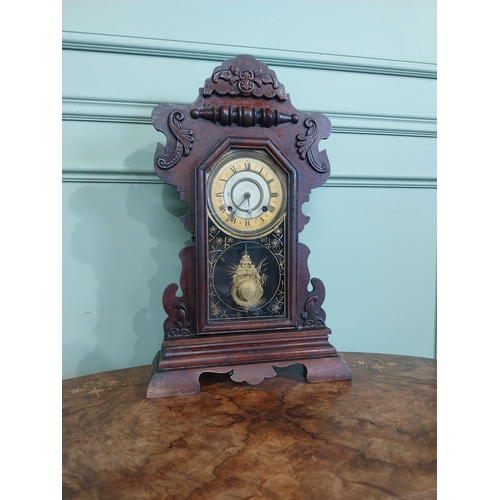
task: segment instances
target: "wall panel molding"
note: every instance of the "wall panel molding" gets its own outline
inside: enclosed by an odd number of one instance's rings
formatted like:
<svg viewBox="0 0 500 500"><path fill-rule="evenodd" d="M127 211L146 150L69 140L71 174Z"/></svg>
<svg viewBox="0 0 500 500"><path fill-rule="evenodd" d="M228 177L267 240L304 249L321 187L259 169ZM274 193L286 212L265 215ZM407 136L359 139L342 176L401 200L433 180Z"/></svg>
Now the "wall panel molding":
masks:
<svg viewBox="0 0 500 500"><path fill-rule="evenodd" d="M120 165L112 166L107 166L104 168L97 167L66 164L63 166L62 177L62 182L99 183L128 183L151 184L163 184L154 171L153 160L148 170L147 168L142 169L136 168L127 170ZM151 154L153 159L154 153Z"/></svg>
<svg viewBox="0 0 500 500"><path fill-rule="evenodd" d="M250 53L258 59L271 66L292 67L302 69L313 69L386 75L433 79L437 79L437 64L431 63L335 54L260 48L251 46L238 46L174 40L148 38L68 31L63 31L62 48L66 50L76 50L115 53L134 55L167 57L220 62L242 53Z"/></svg>
<svg viewBox="0 0 500 500"><path fill-rule="evenodd" d="M320 112L328 116L332 124L332 133L341 133L425 137L435 138L437 134L437 122L435 118L425 117L398 116L327 112L323 110L314 110L314 112ZM70 121L89 121L142 124L151 124L150 116L155 103L138 103L84 99L63 98L62 107L62 119Z"/></svg>
<svg viewBox="0 0 500 500"><path fill-rule="evenodd" d="M65 164L63 168L62 182L99 183L129 183L152 184L164 184L154 173L152 164L143 168L126 169L120 165L108 166L104 168ZM389 187L400 188L418 188L437 189L437 180L435 176L417 175L388 175L375 172L371 175L363 174L333 174L323 186L328 187L352 187L385 188Z"/></svg>
<svg viewBox="0 0 500 500"><path fill-rule="evenodd" d="M333 133L405 136L436 138L436 119L424 117L370 115L323 112L330 118ZM85 99L63 98L62 117L65 121L141 124L151 126L150 114L156 103L139 103ZM74 165L65 163L63 167L63 182L104 183L161 183L151 166L137 167L130 169L118 164L101 167L90 165ZM370 175L364 174L332 175L324 186L337 187L388 187L411 188L436 188L436 177L425 175L388 175L376 172Z"/></svg>
<svg viewBox="0 0 500 500"><path fill-rule="evenodd" d="M417 175L386 175L378 173L371 175L362 174L338 175L331 175L325 185L328 187L343 187L394 188L418 188L437 189L437 179L435 176Z"/></svg>
<svg viewBox="0 0 500 500"><path fill-rule="evenodd" d="M138 103L115 101L109 101L90 99L83 99L63 98L62 103L62 119L70 121L84 121L105 122L147 124L151 125L151 112L158 103Z"/></svg>

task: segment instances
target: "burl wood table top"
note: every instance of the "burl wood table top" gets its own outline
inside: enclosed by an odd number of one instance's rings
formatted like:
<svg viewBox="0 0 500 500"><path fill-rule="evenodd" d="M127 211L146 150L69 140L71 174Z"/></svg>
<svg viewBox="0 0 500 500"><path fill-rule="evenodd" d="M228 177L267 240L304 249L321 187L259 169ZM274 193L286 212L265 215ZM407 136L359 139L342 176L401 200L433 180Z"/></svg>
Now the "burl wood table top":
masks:
<svg viewBox="0 0 500 500"><path fill-rule="evenodd" d="M197 395L155 399L145 398L150 366L101 373L63 381L63 499L117 500L128 499L223 500L227 499L342 500L410 499L427 500L436 498L436 362L432 359L365 353L341 353L353 372L352 381L306 384L301 364L277 370L278 375L255 386L231 381L228 375L204 374L201 378L201 392Z"/></svg>

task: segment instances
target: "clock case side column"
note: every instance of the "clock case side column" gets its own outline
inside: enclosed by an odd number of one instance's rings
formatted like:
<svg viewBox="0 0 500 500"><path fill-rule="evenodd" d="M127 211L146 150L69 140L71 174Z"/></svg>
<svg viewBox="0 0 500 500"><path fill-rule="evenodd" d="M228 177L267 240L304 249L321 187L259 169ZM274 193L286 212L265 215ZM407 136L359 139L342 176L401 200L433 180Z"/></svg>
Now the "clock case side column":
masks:
<svg viewBox="0 0 500 500"><path fill-rule="evenodd" d="M191 154L197 133L192 128L189 117L190 105L160 104L153 109L151 117L154 127L166 137L166 146L158 142L155 154L154 163L156 173L161 180L167 184L175 187L181 201L185 202L187 206L187 212L179 218L194 240L195 228L194 209L195 205L194 176L194 170L185 167L187 157ZM179 287L175 282L167 286L162 297L162 304L167 316L163 324L164 342L171 338L192 335L196 329L194 320L196 303L196 278L194 271L196 260L196 248L194 243L181 249L179 255L182 265L182 269L180 277L180 285L182 296L177 295ZM192 156L197 154L195 149Z"/></svg>
<svg viewBox="0 0 500 500"><path fill-rule="evenodd" d="M312 336L317 335L324 345L325 353L321 356L304 362L308 382L314 382L340 380L350 380L352 376L350 368L338 354L336 349L328 340L332 332L326 325L326 314L322 307L326 294L325 286L319 278L310 277L308 259L311 252L309 248L297 238L297 260L296 307L299 324L298 328L303 332L307 332ZM328 180L330 173L330 163L325 150L319 151L318 146L321 141L327 139L331 133L331 122L325 115L316 113L298 113L299 120L296 126L299 130L295 137L295 147L292 160L297 169L297 175L299 179L297 194L297 236L301 233L310 218L304 214L302 209L304 204L309 201L312 190L321 186Z"/></svg>

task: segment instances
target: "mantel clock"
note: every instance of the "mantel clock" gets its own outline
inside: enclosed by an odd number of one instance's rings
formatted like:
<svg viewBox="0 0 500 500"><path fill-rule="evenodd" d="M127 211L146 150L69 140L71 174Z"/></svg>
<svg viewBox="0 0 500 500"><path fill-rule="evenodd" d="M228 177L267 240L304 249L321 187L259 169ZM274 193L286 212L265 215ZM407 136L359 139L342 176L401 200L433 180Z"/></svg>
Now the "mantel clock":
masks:
<svg viewBox="0 0 500 500"><path fill-rule="evenodd" d="M216 68L200 90L199 96L192 105L159 104L152 112L153 126L167 137L166 145L158 144L154 159L155 172L164 182L176 187L182 201L187 202L188 212L180 219L193 237L193 244L181 250L180 294L177 284L168 285L163 295L163 305L167 315L163 326L164 340L153 362L147 397L152 398L197 393L200 389L199 377L202 372L228 373L234 381L255 384L275 375L274 367L303 364L308 382L351 379L351 371L328 340L331 330L325 325L325 313L321 307L325 296L324 284L317 278L310 279L307 263L309 249L298 238L309 218L302 213L302 206L309 198L311 190L320 186L328 179L330 168L326 152L318 150L318 143L331 134L331 124L323 114L297 112L273 70L251 56L240 55Z"/></svg>

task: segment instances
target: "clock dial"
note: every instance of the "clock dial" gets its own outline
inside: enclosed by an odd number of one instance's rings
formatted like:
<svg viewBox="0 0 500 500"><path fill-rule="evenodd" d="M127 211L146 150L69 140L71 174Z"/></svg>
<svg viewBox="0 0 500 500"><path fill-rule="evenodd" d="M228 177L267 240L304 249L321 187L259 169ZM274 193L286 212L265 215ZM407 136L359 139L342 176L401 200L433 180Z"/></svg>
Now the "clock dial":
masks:
<svg viewBox="0 0 500 500"><path fill-rule="evenodd" d="M234 235L244 237L253 237L267 234L273 230L283 217L286 206L286 195L284 175L281 169L264 153L234 153L226 156L211 169L208 176L208 200L210 216L218 227Z"/></svg>

